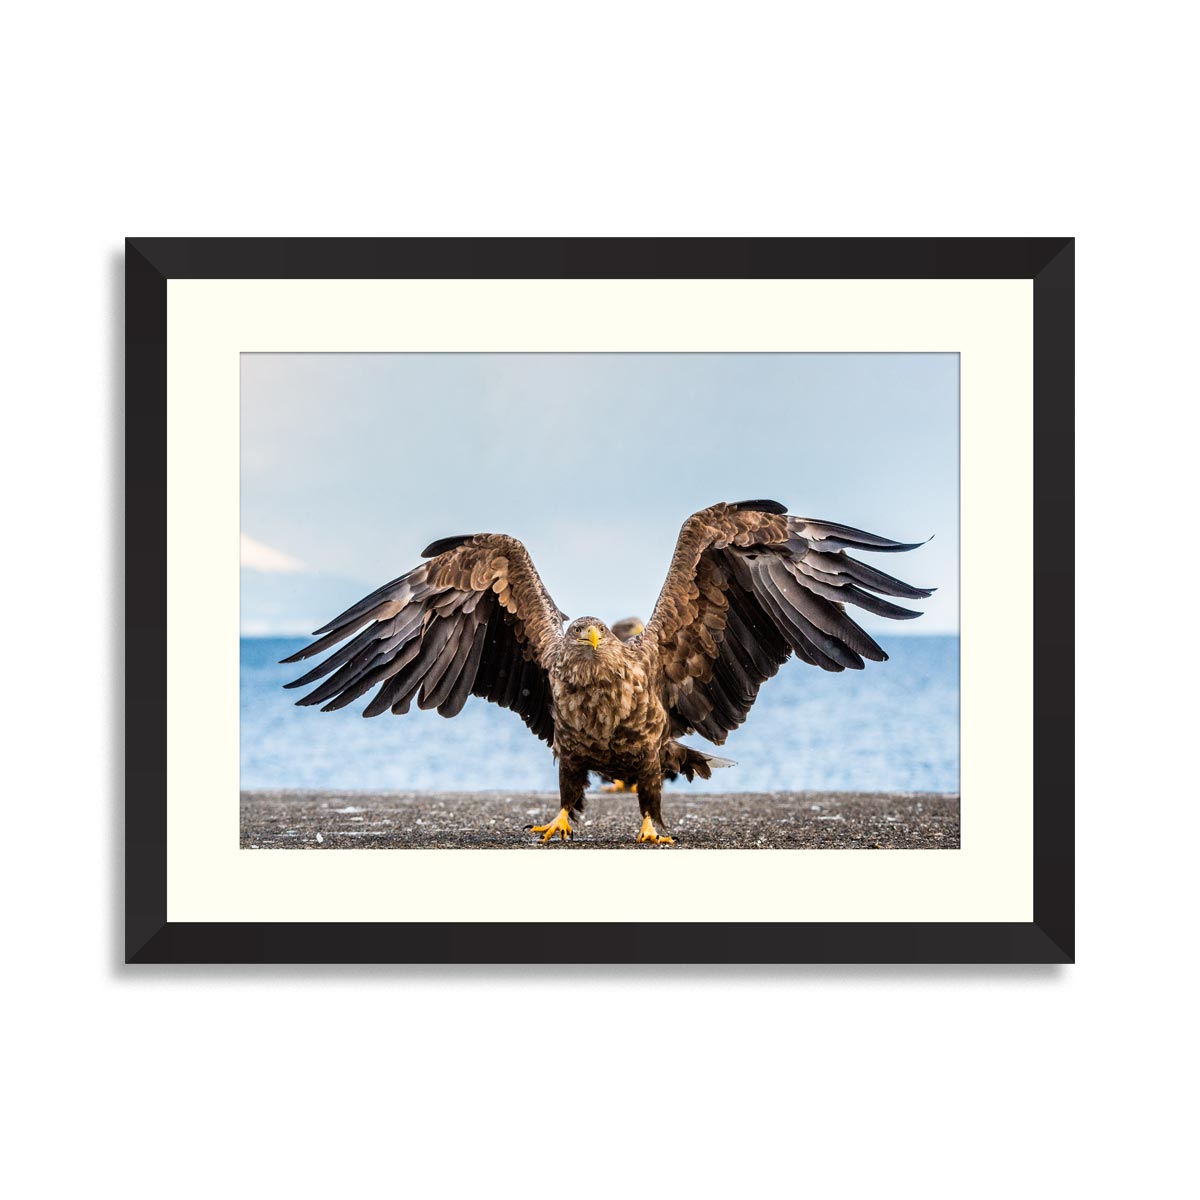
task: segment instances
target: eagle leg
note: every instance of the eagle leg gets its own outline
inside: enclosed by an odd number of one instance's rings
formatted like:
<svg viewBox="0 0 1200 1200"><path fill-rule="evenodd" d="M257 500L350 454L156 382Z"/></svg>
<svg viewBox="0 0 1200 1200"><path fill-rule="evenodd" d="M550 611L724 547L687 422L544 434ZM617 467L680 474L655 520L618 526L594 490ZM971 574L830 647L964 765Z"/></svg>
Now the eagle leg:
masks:
<svg viewBox="0 0 1200 1200"><path fill-rule="evenodd" d="M532 826L526 827L536 834L542 834L541 841L543 845L553 839L556 834L565 842L573 836L572 828L569 819L569 814L567 808L562 808L554 820L543 826Z"/></svg>
<svg viewBox="0 0 1200 1200"><path fill-rule="evenodd" d="M603 786L601 790L608 793L616 793L627 792L636 793L637 789L637 784L626 784L622 779L613 779L611 783Z"/></svg>
<svg viewBox="0 0 1200 1200"><path fill-rule="evenodd" d="M561 808L555 819L546 825L525 827L536 834L542 834L541 842L544 846L558 834L564 843L573 836L570 816L583 810L585 793L588 777L587 769L564 756L559 762L559 775Z"/></svg>
<svg viewBox="0 0 1200 1200"><path fill-rule="evenodd" d="M651 842L657 844L674 844L674 839L667 835L657 833L654 822L649 812L644 814L642 825L636 839L637 843Z"/></svg>
<svg viewBox="0 0 1200 1200"><path fill-rule="evenodd" d="M662 786L662 772L649 769L640 773L638 781L638 795L639 807L643 817L641 828L636 839L636 843L673 844L675 840L666 834L661 812Z"/></svg>

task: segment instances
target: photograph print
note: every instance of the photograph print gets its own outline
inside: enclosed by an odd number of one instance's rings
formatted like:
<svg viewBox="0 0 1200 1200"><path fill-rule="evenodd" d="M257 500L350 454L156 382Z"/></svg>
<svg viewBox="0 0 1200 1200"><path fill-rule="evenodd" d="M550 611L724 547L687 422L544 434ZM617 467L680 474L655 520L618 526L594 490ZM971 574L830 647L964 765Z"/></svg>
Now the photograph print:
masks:
<svg viewBox="0 0 1200 1200"><path fill-rule="evenodd" d="M959 848L959 359L955 353L379 353L244 353L241 358L241 846L247 850L501 849L575 853L593 849L672 854L690 849L955 849Z"/></svg>

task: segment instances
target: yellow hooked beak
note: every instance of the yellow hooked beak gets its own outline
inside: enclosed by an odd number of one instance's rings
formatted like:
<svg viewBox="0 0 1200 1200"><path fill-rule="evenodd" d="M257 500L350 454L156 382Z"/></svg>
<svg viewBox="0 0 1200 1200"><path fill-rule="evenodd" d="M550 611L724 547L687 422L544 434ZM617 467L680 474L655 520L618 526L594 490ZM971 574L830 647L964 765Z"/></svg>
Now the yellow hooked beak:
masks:
<svg viewBox="0 0 1200 1200"><path fill-rule="evenodd" d="M588 627L583 638L579 639L581 644L590 644L594 650L602 639L599 629L594 625Z"/></svg>
<svg viewBox="0 0 1200 1200"><path fill-rule="evenodd" d="M639 623L633 631L633 637L644 633L644 626Z"/></svg>

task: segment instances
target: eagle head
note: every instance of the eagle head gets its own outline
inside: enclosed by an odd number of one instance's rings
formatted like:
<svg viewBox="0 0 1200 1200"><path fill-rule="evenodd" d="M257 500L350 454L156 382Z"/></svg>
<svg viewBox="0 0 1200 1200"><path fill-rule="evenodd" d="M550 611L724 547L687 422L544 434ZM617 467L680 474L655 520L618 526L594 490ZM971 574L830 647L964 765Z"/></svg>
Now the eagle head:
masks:
<svg viewBox="0 0 1200 1200"><path fill-rule="evenodd" d="M572 622L566 630L563 641L563 647L567 658L578 663L600 663L609 659L623 644L598 617L582 617Z"/></svg>
<svg viewBox="0 0 1200 1200"><path fill-rule="evenodd" d="M616 622L612 628L613 635L623 642L627 642L634 637L644 633L644 622L636 617L628 617Z"/></svg>

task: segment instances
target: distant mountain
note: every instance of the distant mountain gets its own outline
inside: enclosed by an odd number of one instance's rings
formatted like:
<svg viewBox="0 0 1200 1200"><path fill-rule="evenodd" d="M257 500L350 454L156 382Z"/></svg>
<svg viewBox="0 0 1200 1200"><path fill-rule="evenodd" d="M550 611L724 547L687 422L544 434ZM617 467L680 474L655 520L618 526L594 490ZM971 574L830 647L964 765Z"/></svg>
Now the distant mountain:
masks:
<svg viewBox="0 0 1200 1200"><path fill-rule="evenodd" d="M285 572L260 570L243 566L241 572L241 631L243 636L303 636L322 625L373 590L371 585L350 578L322 575L303 569Z"/></svg>

